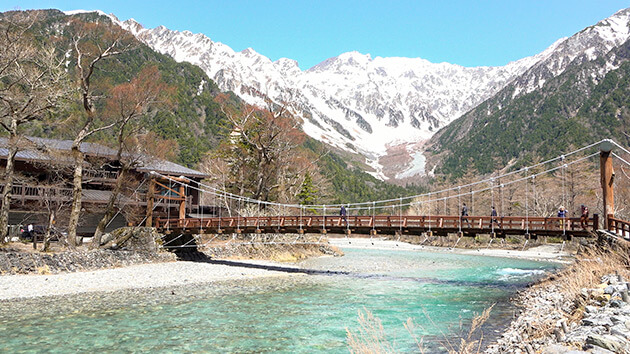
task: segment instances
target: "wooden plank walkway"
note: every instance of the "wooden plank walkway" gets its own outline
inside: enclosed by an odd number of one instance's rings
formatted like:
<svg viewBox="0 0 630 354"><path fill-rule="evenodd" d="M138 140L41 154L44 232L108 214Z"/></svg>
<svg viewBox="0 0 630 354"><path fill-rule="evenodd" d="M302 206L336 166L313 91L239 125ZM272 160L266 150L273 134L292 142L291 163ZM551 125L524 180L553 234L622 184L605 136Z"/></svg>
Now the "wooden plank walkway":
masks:
<svg viewBox="0 0 630 354"><path fill-rule="evenodd" d="M586 229L581 228L579 218L535 217L515 216L494 218L487 216L470 216L466 217L438 215L426 216L408 216L388 215L366 216L299 216L225 217L170 219L157 219L155 225L159 231L166 233L208 234L225 233L314 233L384 235L420 235L430 232L436 235L444 235L461 232L461 236L473 237L479 234L490 234L494 232L496 236L501 237L508 235L553 236L576 237L592 237L591 231L596 229L599 221L596 213L589 221Z"/></svg>

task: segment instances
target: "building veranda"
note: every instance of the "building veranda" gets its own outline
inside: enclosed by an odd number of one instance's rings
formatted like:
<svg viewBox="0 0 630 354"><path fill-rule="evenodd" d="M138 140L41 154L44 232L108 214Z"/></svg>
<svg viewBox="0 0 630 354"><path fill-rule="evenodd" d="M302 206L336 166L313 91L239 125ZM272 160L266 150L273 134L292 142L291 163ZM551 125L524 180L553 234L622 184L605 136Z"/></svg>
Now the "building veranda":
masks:
<svg viewBox="0 0 630 354"><path fill-rule="evenodd" d="M9 219L10 236L16 236L29 225L35 225L39 229L47 225L52 213L54 227L59 234L65 232L70 205L72 201L72 173L71 140L60 140L29 137L22 140L20 149L15 158L15 175L12 189ZM203 173L172 162L141 154L131 156L126 154L125 158L132 160L131 168L125 175L121 192L116 200L115 206L116 214L104 231L109 231L124 226L151 225L151 218L185 215L198 213L201 196L197 187L199 182L207 176ZM81 219L77 233L82 236L92 236L105 211L106 206L111 196L122 166L116 157L116 151L100 144L84 142L81 146L81 152L85 155L84 172L82 183L82 200ZM0 168L5 169L9 150L7 138L0 138ZM179 184L176 186L165 176L183 181L191 188Z"/></svg>

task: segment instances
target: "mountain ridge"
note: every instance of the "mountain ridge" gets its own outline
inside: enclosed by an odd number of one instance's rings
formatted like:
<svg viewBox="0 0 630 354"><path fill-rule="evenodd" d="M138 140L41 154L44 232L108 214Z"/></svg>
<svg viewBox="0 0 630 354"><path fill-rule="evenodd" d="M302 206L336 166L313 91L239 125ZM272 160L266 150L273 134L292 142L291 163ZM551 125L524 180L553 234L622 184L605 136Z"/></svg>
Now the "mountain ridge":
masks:
<svg viewBox="0 0 630 354"><path fill-rule="evenodd" d="M156 51L171 56L177 61L187 61L200 67L212 78L223 91L231 90L249 104L262 104L267 97L276 102L291 100L293 112L303 120L303 130L312 137L341 149L362 154L374 169L373 175L383 179L420 174L431 174L425 169L423 156L424 142L432 138L431 145L435 145L434 134L498 94L497 104L487 106L489 116L520 96L542 88L547 81L563 73L574 60L589 61L601 56L630 37L628 28L629 10L623 9L592 26L586 28L570 37L559 39L542 52L498 67L477 67L469 68L447 63L433 63L421 58L375 57L357 52L348 52L325 60L303 72L293 59L283 58L273 61L250 48L237 52L226 45L212 40L203 34L186 31L172 31L163 26L148 30L132 19L122 22L110 14L118 23ZM402 151L402 158L387 158L392 150ZM395 164L384 164L389 160Z"/></svg>
<svg viewBox="0 0 630 354"><path fill-rule="evenodd" d="M171 31L162 26L151 29L144 28L134 20L117 22L150 47L179 61L187 61L199 66L224 90L231 90L250 104L261 104L264 96L279 102L288 96L295 101L295 113L303 119L303 130L311 136L342 149L363 154L371 165L382 172L375 174L386 179L377 160L386 153L388 146L428 139L438 129L491 95L521 72L539 60L534 56L510 63L503 67L480 67L470 68L448 63L435 64L420 58L374 57L356 52L343 53L336 57L330 58L304 71L300 70L295 61L287 58L272 61L249 48L238 52L199 33Z"/></svg>

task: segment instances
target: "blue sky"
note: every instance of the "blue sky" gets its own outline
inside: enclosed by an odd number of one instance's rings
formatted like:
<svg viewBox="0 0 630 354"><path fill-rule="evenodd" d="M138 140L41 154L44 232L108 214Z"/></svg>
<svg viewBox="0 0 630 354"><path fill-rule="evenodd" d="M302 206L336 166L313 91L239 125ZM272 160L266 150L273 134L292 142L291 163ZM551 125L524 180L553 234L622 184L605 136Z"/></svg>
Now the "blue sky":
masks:
<svg viewBox="0 0 630 354"><path fill-rule="evenodd" d="M383 57L398 56L423 58L433 62L447 62L465 66L498 65L539 53L561 37L569 36L630 5L627 1L609 0L400 0L385 1L355 0L282 0L252 1L237 0L207 1L167 0L137 1L127 0L89 1L37 1L1 0L0 10L44 8L100 10L114 14L122 20L133 18L148 28L163 25L171 29L204 33L213 40L224 43L238 51L250 47L273 60L284 57L297 60L302 69L306 69L326 59L348 51L357 51Z"/></svg>

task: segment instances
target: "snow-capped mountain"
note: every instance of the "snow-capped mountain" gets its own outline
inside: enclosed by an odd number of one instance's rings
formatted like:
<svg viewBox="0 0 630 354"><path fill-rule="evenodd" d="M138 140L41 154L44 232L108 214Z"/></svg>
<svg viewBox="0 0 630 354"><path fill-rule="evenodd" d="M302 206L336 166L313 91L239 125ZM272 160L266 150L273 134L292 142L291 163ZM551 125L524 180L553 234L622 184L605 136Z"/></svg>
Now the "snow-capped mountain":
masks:
<svg viewBox="0 0 630 354"><path fill-rule="evenodd" d="M536 64L514 80L498 93L451 123L432 137L425 145L429 165L441 174L459 176L471 170L486 175L497 170L508 171L515 166L530 164L532 160L543 161L572 147L583 146L586 142L609 138L625 141L627 128L630 124L630 117L627 113L627 102L628 78L630 74L630 45L628 25L630 21L630 9L623 10L561 42L547 59Z"/></svg>
<svg viewBox="0 0 630 354"><path fill-rule="evenodd" d="M431 63L421 58L373 58L368 54L349 52L327 60L303 72L294 60L283 58L274 62L250 48L236 52L226 45L212 40L203 34L170 30L162 26L152 29L145 28L132 19L122 22L110 15L112 19L156 51L199 66L224 90L231 90L249 103L261 104L265 96L277 102L290 101L296 114L303 118L303 129L310 136L340 148L363 153L381 178L406 177L416 174L424 174L424 160L421 155L421 145L438 130L498 92L509 83L515 82L517 88L511 98L542 86L548 78L559 75L574 60L593 60L629 38L628 22L630 10L623 10L593 26L589 27L569 38L560 39L540 54L513 62L501 67L464 67L447 63ZM408 156L396 160L396 168L384 170L379 160L387 154L389 148L404 145Z"/></svg>

